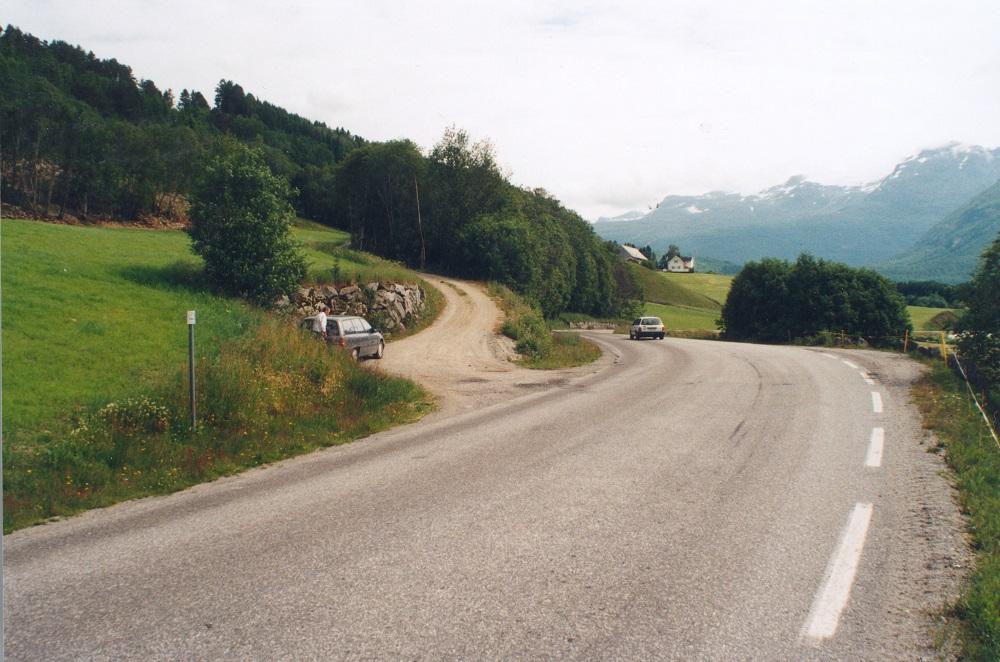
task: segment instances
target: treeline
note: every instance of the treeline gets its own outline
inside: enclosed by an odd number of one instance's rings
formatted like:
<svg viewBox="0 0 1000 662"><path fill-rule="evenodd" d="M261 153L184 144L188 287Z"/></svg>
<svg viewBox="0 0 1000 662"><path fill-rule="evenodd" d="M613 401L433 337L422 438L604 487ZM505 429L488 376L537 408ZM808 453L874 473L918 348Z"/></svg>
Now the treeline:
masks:
<svg viewBox="0 0 1000 662"><path fill-rule="evenodd" d="M892 282L872 270L851 268L843 264L816 259L805 253L794 263L772 258L747 263L734 279L719 321L725 338L771 342L803 341L817 338L826 332L864 338L872 344L882 346L895 344L907 330L912 331L904 299L896 290Z"/></svg>
<svg viewBox="0 0 1000 662"><path fill-rule="evenodd" d="M335 171L335 223L351 232L353 246L420 268L428 267L462 276L494 281L508 286L538 305L549 318L567 310L607 317L633 314L642 297L637 285L612 245L598 238L589 224L543 190L514 187L498 166L491 145L485 141L473 143L466 132L451 127L425 157L410 140L367 144L351 152Z"/></svg>
<svg viewBox="0 0 1000 662"><path fill-rule="evenodd" d="M216 88L212 105L200 91L184 89L176 99L171 90L160 90L153 81L137 79L131 68L112 59L104 60L62 41L46 42L9 25L0 35L0 132L3 148L0 160L4 200L42 216L72 214L83 218L98 217L132 220L145 216L183 216L186 196L197 173L192 165L226 135L260 148L272 172L287 179L299 192L294 201L299 215L331 224L333 216L333 169L351 150L365 142L348 132L305 119L247 93L236 83L222 80Z"/></svg>
<svg viewBox="0 0 1000 662"><path fill-rule="evenodd" d="M903 295L908 305L941 308L958 308L963 307L965 298L968 293L968 284L951 285L935 281L907 281L896 283L896 290Z"/></svg>
<svg viewBox="0 0 1000 662"><path fill-rule="evenodd" d="M288 181L297 215L351 231L354 247L418 266L503 283L537 304L547 317L569 310L608 317L633 314L643 296L611 246L599 239L585 221L542 190L516 188L498 166L489 142L472 143L464 132L450 128L427 156L411 141L368 143L344 130L309 121L247 93L236 83L224 79L216 87L212 104L200 91L183 89L177 98L148 80L137 79L129 67L60 41L44 42L9 25L0 36L0 138L4 147L0 161L4 199L39 216L75 216L130 220L150 216L186 217L188 200L212 155L227 151L226 141L237 140L259 151L273 174Z"/></svg>

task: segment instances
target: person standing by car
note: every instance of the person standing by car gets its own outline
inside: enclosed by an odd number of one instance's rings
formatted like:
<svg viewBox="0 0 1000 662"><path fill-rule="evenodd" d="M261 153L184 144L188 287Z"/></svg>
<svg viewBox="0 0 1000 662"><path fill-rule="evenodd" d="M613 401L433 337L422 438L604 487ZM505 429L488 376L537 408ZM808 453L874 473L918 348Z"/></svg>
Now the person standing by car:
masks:
<svg viewBox="0 0 1000 662"><path fill-rule="evenodd" d="M327 313L330 309L326 306L322 306L313 319L313 332L321 335L325 341L328 339L327 328Z"/></svg>

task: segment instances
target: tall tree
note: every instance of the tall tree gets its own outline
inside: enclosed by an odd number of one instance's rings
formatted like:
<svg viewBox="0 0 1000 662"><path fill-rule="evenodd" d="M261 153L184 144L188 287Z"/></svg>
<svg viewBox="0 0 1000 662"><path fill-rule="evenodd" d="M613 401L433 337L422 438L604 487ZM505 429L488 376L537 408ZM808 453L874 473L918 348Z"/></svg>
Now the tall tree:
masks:
<svg viewBox="0 0 1000 662"><path fill-rule="evenodd" d="M279 295L292 293L304 277L307 264L290 237L291 222L294 217L288 183L270 172L260 152L236 143L228 143L205 163L202 177L191 195L191 224L188 231L193 241L193 250L204 258L207 279L224 292L243 297L260 304L269 304Z"/></svg>
<svg viewBox="0 0 1000 662"><path fill-rule="evenodd" d="M372 143L354 150L337 168L334 177L336 215L340 224L351 231L353 245L413 265L420 265L423 246L422 221L418 201L418 182L425 178L427 164L415 144L406 140L383 143Z"/></svg>
<svg viewBox="0 0 1000 662"><path fill-rule="evenodd" d="M958 343L960 354L973 360L981 374L995 386L1000 386L1000 236L984 251L965 297L968 310L958 323L959 337Z"/></svg>
<svg viewBox="0 0 1000 662"><path fill-rule="evenodd" d="M497 164L492 145L484 139L473 144L467 132L450 126L431 151L428 166L427 207L426 223L427 233L437 239L428 247L428 262L441 264L460 251L458 236L462 227L478 215L496 212L502 207L506 180Z"/></svg>

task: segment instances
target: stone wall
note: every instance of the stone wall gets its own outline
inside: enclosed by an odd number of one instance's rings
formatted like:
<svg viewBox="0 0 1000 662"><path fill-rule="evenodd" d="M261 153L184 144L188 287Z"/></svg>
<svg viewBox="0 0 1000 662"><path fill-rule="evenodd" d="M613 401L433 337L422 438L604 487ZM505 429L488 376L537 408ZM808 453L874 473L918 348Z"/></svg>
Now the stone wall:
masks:
<svg viewBox="0 0 1000 662"><path fill-rule="evenodd" d="M302 318L317 312L323 305L328 305L333 314L357 315L365 318L377 328L385 332L401 332L423 314L426 302L426 294L421 286L414 284L405 284L389 282L371 282L363 285L351 284L339 288L332 285L324 285L308 288L302 288L290 299L284 296L275 303L278 308Z"/></svg>

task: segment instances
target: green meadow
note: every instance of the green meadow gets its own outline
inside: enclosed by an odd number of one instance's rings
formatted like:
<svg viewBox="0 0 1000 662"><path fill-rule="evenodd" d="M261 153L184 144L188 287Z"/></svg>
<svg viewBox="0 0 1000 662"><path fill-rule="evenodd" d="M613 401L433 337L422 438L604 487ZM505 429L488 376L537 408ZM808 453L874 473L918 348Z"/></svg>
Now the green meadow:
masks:
<svg viewBox="0 0 1000 662"><path fill-rule="evenodd" d="M361 367L319 344L293 322L233 299L216 296L201 283L201 263L184 232L102 227L85 227L6 219L0 222L2 273L4 530L146 494L161 494L251 466L353 439L420 416L431 407L427 395L412 383ZM419 280L418 275L396 264L346 248L347 234L302 222L293 230L310 263L310 273L325 275L321 280ZM190 430L187 398L188 310L195 310L199 427ZM429 323L440 307L433 288L426 288L432 301L422 323Z"/></svg>
<svg viewBox="0 0 1000 662"><path fill-rule="evenodd" d="M17 442L27 434L65 430L78 408L102 404L157 378L187 360L188 335L185 311L197 310L196 343L199 356L211 355L223 341L245 334L259 322L259 314L238 300L219 298L198 286L200 262L190 251L188 237L184 233L112 228L76 227L5 218L0 226L2 247L3 415L5 442Z"/></svg>

